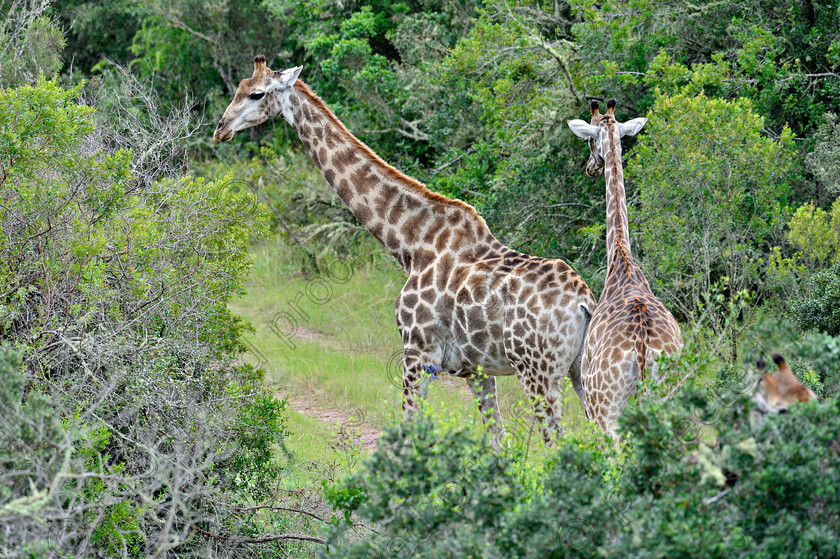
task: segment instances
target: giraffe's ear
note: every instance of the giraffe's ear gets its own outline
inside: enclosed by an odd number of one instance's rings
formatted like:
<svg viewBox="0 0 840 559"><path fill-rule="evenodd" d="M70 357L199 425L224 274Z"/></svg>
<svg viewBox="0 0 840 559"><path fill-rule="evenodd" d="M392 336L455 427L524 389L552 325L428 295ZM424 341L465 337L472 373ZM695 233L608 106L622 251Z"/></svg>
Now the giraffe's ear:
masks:
<svg viewBox="0 0 840 559"><path fill-rule="evenodd" d="M580 138L586 140L597 137L598 133L598 128L582 120L576 119L568 122L568 125L574 134Z"/></svg>
<svg viewBox="0 0 840 559"><path fill-rule="evenodd" d="M634 136L643 128L646 123L647 119L645 118L636 118L631 120L624 123L619 123L619 133L620 137L629 136Z"/></svg>
<svg viewBox="0 0 840 559"><path fill-rule="evenodd" d="M277 87L284 89L293 85L297 79L303 67L299 66L284 70L275 72L275 74L278 80Z"/></svg>

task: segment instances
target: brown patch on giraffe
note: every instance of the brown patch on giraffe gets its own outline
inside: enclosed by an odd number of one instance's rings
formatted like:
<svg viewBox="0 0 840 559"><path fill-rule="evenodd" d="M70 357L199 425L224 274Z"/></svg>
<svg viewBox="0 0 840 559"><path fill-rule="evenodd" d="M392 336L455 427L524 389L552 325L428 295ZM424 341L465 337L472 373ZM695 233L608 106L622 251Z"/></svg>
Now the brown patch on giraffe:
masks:
<svg viewBox="0 0 840 559"><path fill-rule="evenodd" d="M423 244L431 246L434 242L434 240L438 233L439 227L435 226L433 221L430 226L427 228L422 240Z"/></svg>
<svg viewBox="0 0 840 559"><path fill-rule="evenodd" d="M436 301L437 297L436 291L432 288L428 288L421 292L421 297L425 303L433 304Z"/></svg>
<svg viewBox="0 0 840 559"><path fill-rule="evenodd" d="M402 297L402 304L409 308L409 309L413 309L417 304L419 300L416 294L408 294Z"/></svg>
<svg viewBox="0 0 840 559"><path fill-rule="evenodd" d="M430 308L424 304L420 304L415 311L415 315L416 323L421 324L426 324L432 321L433 315Z"/></svg>
<svg viewBox="0 0 840 559"><path fill-rule="evenodd" d="M450 255L446 254L439 258L438 271L436 275L436 279L435 286L440 293L445 292L448 281L454 266L454 260Z"/></svg>
<svg viewBox="0 0 840 559"><path fill-rule="evenodd" d="M350 182L355 185L357 193L360 195L364 195L368 193L370 189L376 186L379 182L376 176L372 172L369 166L366 165L353 172L349 177Z"/></svg>
<svg viewBox="0 0 840 559"><path fill-rule="evenodd" d="M414 251L414 255L412 261L414 267L419 270L423 270L433 263L436 257L435 253L432 250L418 249Z"/></svg>
<svg viewBox="0 0 840 559"><path fill-rule="evenodd" d="M468 288L462 288L457 291L456 297L456 303L461 306L466 305L472 303L472 299L469 292Z"/></svg>
<svg viewBox="0 0 840 559"><path fill-rule="evenodd" d="M359 221L363 224L369 222L372 218L372 213L368 208L363 206L358 206L355 210L354 214Z"/></svg>
<svg viewBox="0 0 840 559"><path fill-rule="evenodd" d="M401 247L401 242L397 236L395 231L391 228L389 228L386 238L385 245L388 249L395 253Z"/></svg>
<svg viewBox="0 0 840 559"><path fill-rule="evenodd" d="M485 319L483 311L480 307L472 307L467 310L466 316L467 315L468 324L475 327L475 325L484 323Z"/></svg>
<svg viewBox="0 0 840 559"><path fill-rule="evenodd" d="M427 209L424 208L416 214L410 217L403 226L401 232L406 243L413 246L419 239L422 227L430 217Z"/></svg>
<svg viewBox="0 0 840 559"><path fill-rule="evenodd" d="M347 167L351 167L361 160L360 159L356 152L351 146L342 151L336 151L333 156L332 163L336 168L339 173L344 173ZM329 147L329 142L326 143Z"/></svg>
<svg viewBox="0 0 840 559"><path fill-rule="evenodd" d="M385 217L388 222L392 224L396 224L400 222L404 214L405 206L404 201L399 197L390 207L390 209Z"/></svg>
<svg viewBox="0 0 840 559"><path fill-rule="evenodd" d="M325 136L324 140L326 145L329 149L333 149L341 144L341 137L332 126L328 126L325 131Z"/></svg>
<svg viewBox="0 0 840 559"><path fill-rule="evenodd" d="M333 185L338 195L345 203L349 202L352 197L352 194L349 183L346 179L343 178L339 180L337 185Z"/></svg>
<svg viewBox="0 0 840 559"><path fill-rule="evenodd" d="M378 216L385 216L387 211L391 204L392 198L388 196L381 192L373 201L373 208L375 212ZM397 224L390 224L395 226L399 224Z"/></svg>

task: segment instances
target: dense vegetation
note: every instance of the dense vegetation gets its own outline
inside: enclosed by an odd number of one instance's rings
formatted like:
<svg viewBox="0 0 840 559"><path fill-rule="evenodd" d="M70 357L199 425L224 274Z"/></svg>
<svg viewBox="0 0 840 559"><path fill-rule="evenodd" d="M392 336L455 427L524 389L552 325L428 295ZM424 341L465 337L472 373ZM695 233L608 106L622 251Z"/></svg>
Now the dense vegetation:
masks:
<svg viewBox="0 0 840 559"><path fill-rule="evenodd" d="M55 2L0 1L0 549L4 557L278 556L392 557L733 556L840 556L838 398L840 387L840 132L840 7L828 2L655 2L648 0L524 2L267 0ZM646 385L623 419L624 451L616 454L586 427L547 451L520 437L502 454L489 453L481 436L432 418L388 430L373 457L346 478L325 483L320 509L278 497L306 490L280 484L290 466L283 402L272 397L260 369L242 362L247 324L228 309L245 290L253 259L248 247L271 235L286 243L290 269L318 275L329 257L388 266L390 262L320 178L290 128L278 120L238 134L231 144L212 145L212 127L259 52L273 69L303 65L302 77L355 133L388 161L438 191L474 204L500 240L519 250L568 260L599 294L605 271L604 183L582 174L588 148L566 129L567 119L586 117L587 100L616 97L619 119L648 116L646 130L624 146L633 248L656 292L686 327L688 350ZM748 362L780 350L821 400L760 422L750 414Z"/></svg>

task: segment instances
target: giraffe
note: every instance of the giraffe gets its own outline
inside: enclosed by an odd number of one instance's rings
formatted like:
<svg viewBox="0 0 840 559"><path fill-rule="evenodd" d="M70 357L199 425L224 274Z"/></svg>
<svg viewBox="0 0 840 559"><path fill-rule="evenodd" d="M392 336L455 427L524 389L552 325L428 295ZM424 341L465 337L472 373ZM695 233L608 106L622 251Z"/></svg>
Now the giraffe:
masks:
<svg viewBox="0 0 840 559"><path fill-rule="evenodd" d="M301 66L281 71L268 70L264 56L255 57L253 76L242 81L213 134L216 142L230 140L236 132L280 115L293 127L322 175L359 221L393 256L409 276L395 303L396 321L403 340L403 416L408 419L417 411L428 384L428 373L443 370L467 380L497 446L504 434L496 397L496 376L516 374L533 404L542 436L549 442L560 429L561 398L560 382L567 373L581 401L580 358L584 335L596 302L585 281L564 262L522 254L505 246L495 238L472 205L440 195L388 165L352 134L299 77Z"/></svg>
<svg viewBox="0 0 840 559"><path fill-rule="evenodd" d="M606 113L601 115L598 101L591 102L591 123L575 119L568 123L574 133L589 143L591 152L586 167L586 174L594 178L604 172L606 185L607 270L604 287L585 338L582 362L582 378L587 416L616 440L617 419L623 406L634 393L637 381L644 380L646 374L655 374L657 358L663 353L670 354L682 349L681 331L674 317L654 295L642 271L631 256L620 138L638 133L647 121L642 117L619 124L614 115L616 100L609 99Z"/></svg>
<svg viewBox="0 0 840 559"><path fill-rule="evenodd" d="M764 374L756 381L756 389L753 399L759 412L765 414L774 414L785 413L790 405L799 402L807 402L818 397L813 391L799 382L782 355L775 353L771 356L778 369L775 374L765 373L766 363L760 358L756 363L757 368Z"/></svg>

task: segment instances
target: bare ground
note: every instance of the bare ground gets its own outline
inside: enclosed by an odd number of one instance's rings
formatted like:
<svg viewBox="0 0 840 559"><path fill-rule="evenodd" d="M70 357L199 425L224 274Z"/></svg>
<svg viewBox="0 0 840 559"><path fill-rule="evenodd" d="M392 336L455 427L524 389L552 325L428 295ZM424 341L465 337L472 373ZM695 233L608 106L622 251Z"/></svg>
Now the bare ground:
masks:
<svg viewBox="0 0 840 559"><path fill-rule="evenodd" d="M330 424L337 425L339 430L336 438L349 437L368 453L372 453L381 434L380 429L365 421L365 412L361 409L341 410L331 406L315 393L310 391L302 392L275 388L275 398L287 398L289 407L296 412L316 420ZM433 386L464 396L469 399L473 398L465 380L445 374L440 375L438 379L433 381ZM295 332L294 337L323 344L328 347L337 348L338 344L326 334L304 327L298 327Z"/></svg>
<svg viewBox="0 0 840 559"><path fill-rule="evenodd" d="M337 425L339 429L338 434L342 436L347 436L354 439L356 443L368 453L372 453L381 434L377 428L364 420L363 410L349 410L349 413L341 410L323 405L314 393L295 393L280 389L275 389L275 397L279 399L286 398L290 408L298 413L325 423Z"/></svg>

